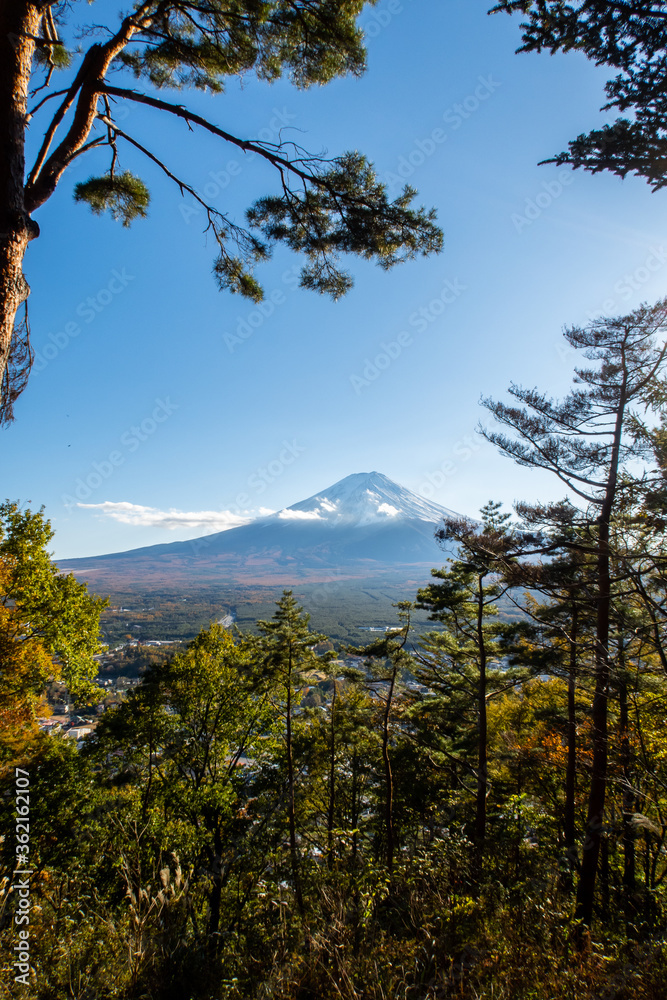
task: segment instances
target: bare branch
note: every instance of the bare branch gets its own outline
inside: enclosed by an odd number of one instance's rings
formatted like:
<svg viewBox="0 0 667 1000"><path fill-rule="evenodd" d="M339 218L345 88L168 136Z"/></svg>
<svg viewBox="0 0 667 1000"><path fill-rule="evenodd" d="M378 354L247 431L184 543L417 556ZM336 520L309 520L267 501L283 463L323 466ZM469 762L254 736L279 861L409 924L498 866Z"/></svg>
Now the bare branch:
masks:
<svg viewBox="0 0 667 1000"><path fill-rule="evenodd" d="M57 91L52 92L41 99L35 107L28 112L25 119L26 123L28 123L41 107L53 98L69 93L67 89Z"/></svg>
<svg viewBox="0 0 667 1000"><path fill-rule="evenodd" d="M293 174L305 181L326 186L314 171L305 170L298 164L327 162L318 157L309 157L307 161L303 159L290 160L271 151L271 144L241 139L212 124L206 119L180 105L176 105L135 91L104 84L99 92L144 104L177 116L189 124L196 124L213 134L235 145L244 151L256 153L264 158L273 165ZM279 149L283 146L274 146L273 149Z"/></svg>

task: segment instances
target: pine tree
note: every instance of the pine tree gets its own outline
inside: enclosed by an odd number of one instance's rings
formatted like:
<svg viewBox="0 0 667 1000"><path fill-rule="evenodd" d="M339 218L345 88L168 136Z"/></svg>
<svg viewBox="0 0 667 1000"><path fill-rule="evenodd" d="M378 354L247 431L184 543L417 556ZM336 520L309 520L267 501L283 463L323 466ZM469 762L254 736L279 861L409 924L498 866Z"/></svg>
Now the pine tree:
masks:
<svg viewBox="0 0 667 1000"><path fill-rule="evenodd" d="M287 771L288 814L291 873L299 912L304 912L304 901L300 875L295 800L296 775L295 771L293 729L294 712L299 702L300 687L307 672L317 668L320 662L313 649L315 645L326 640L326 636L312 632L309 627L310 617L296 601L291 590L285 590L277 605L277 610L270 621L258 621L257 626L263 637L258 642L257 650L267 678L273 682L277 691L285 721L285 747Z"/></svg>
<svg viewBox="0 0 667 1000"><path fill-rule="evenodd" d="M226 79L251 73L269 82L286 74L299 89L324 83L347 74L361 75L365 67L363 36L356 22L365 0L195 0L137 0L104 27L71 21L83 4L58 4L49 0L0 0L0 231L0 421L12 419L12 405L27 383L32 358L26 320L16 319L30 292L21 267L28 244L40 234L33 214L52 197L71 164L92 150L108 149L109 170L76 185L74 196L98 213L106 211L125 225L146 215L151 195L144 181L119 165L123 148L131 148L166 175L182 193L194 199L219 247L213 273L220 287L261 301L263 291L253 272L278 241L305 257L301 286L337 296L349 289L352 280L340 263L341 255L352 254L375 261L386 270L403 260L438 251L443 244L433 211L410 208L416 192L408 187L392 202L363 154L351 151L329 160L313 156L291 141L264 142L233 134L183 105L161 96L167 88L222 93ZM261 198L249 209L245 226L215 207L172 170L161 153L124 125L124 109L137 105L165 119L173 118L191 131L200 130L257 157L274 168L280 191ZM33 164L26 169L25 139L28 122L33 132L44 117L43 140ZM67 79L58 91L49 90L54 73ZM79 43L92 35L101 38L79 49Z"/></svg>
<svg viewBox="0 0 667 1000"><path fill-rule="evenodd" d="M248 832L251 821L244 815L244 804L249 792L249 780L239 762L261 755L261 737L271 724L266 693L254 672L246 642L237 642L218 624L211 625L166 664L154 666L116 711L104 713L87 753L93 755L116 781L131 781L140 794L137 822L141 828L160 825L160 816L171 836L178 830L188 852L182 856L196 868L195 887L206 886L206 943L210 952L218 950L224 888L236 880L240 884L254 846Z"/></svg>
<svg viewBox="0 0 667 1000"><path fill-rule="evenodd" d="M567 4L559 0L502 0L490 12L521 12L527 19L521 24L523 43L519 51L582 52L598 66L606 66L619 73L606 84L607 103L602 110L614 109L634 114L632 118L620 117L613 123L580 135L569 143L568 150L546 161L569 165L595 173L605 170L624 178L630 172L642 177L657 191L667 183L667 141L665 134L667 119L664 97L667 75L665 56L667 45L667 4L662 0L573 0Z"/></svg>
<svg viewBox="0 0 667 1000"><path fill-rule="evenodd" d="M405 648L411 631L412 602L397 602L400 627L390 630L384 637L362 649L353 650L367 657L368 680L374 692L378 693L378 684L384 688L381 730L381 747L384 776L384 814L385 858L388 871L393 869L396 844L394 821L394 779L390 750L390 723L401 669L410 669L414 662Z"/></svg>
<svg viewBox="0 0 667 1000"><path fill-rule="evenodd" d="M498 620L497 600L509 589L499 575L505 561L513 560L519 540L507 528L508 514L500 513L501 503L489 502L482 510L482 527L470 521L447 520L437 534L442 541L456 541L460 557L451 561L450 569L432 569L432 576L439 581L417 592L417 607L429 609L431 619L444 625L443 631L430 632L421 643L419 678L448 704L450 716L469 715L472 706L474 716L476 755L475 777L476 785L473 831L478 877L483 862L487 820L487 799L489 794L487 709L489 698L518 683L518 675L501 667L501 662L507 651L500 641L507 631L507 624Z"/></svg>
<svg viewBox="0 0 667 1000"><path fill-rule="evenodd" d="M552 550L560 546L589 553L595 559L595 691L592 710L593 732L593 757L585 844L578 888L578 915L583 925L591 925L604 816L608 759L608 706L610 678L609 637L611 613L611 567L610 526L631 475L627 467L633 459L649 459L649 449L641 434L638 412L654 410L660 406L663 369L667 347L658 340L667 320L667 300L643 307L623 317L594 319L587 327L566 329L565 336L568 343L597 365L575 369L575 388L559 403L535 389L524 389L513 384L510 391L520 406L482 400L498 422L510 428L512 435L481 429L487 439L522 466L549 470L560 480L580 507L569 498L557 505L521 504L516 507L529 523L564 527ZM584 537L583 541L566 537L575 527Z"/></svg>

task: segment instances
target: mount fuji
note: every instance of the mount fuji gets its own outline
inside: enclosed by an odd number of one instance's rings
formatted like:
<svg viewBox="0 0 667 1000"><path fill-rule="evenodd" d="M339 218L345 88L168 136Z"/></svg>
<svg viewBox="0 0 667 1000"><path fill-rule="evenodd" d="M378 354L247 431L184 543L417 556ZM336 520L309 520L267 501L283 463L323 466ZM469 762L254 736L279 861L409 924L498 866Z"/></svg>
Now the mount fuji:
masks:
<svg viewBox="0 0 667 1000"><path fill-rule="evenodd" d="M435 528L447 517L461 517L453 511L429 501L377 472L352 474L324 490L279 511L234 528L186 541L157 545L88 558L58 561L59 568L89 581L97 589L118 584L121 580L153 585L166 582L196 584L233 583L274 585L324 581L332 578L360 580L390 573L415 571L443 563L447 554L434 538Z"/></svg>

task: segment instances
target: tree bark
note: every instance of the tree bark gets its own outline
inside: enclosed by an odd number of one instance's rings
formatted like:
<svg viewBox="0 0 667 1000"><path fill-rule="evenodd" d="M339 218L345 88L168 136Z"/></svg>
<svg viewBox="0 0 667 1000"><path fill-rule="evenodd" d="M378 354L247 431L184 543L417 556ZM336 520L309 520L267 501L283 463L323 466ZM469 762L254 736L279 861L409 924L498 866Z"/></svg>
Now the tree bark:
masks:
<svg viewBox="0 0 667 1000"><path fill-rule="evenodd" d="M635 833L632 821L634 813L634 806L635 798L632 786L630 770L631 760L631 754L629 736L629 722L627 688L627 677L625 673L623 661L621 664L621 680L619 688L619 717L621 764L623 773L623 788L622 801L624 868L623 882L626 898L626 908L629 913L632 909L636 878Z"/></svg>
<svg viewBox="0 0 667 1000"><path fill-rule="evenodd" d="M356 752L353 753L351 765L352 769L351 806L352 846L352 868L356 868L358 849L358 822L359 818L358 811L358 796L357 792L358 776L358 758Z"/></svg>
<svg viewBox="0 0 667 1000"><path fill-rule="evenodd" d="M610 522L616 496L620 450L626 402L627 372L620 390L607 483L598 521L597 566L597 601L595 663L596 684L592 708L593 738L593 756L586 831L577 896L577 917L581 925L590 926L592 922L596 879L603 826L607 779L608 739L607 717L609 690L609 632L611 601L610 584Z"/></svg>
<svg viewBox="0 0 667 1000"><path fill-rule="evenodd" d="M568 688L567 701L568 709L567 732L567 753L564 826L564 840L569 864L571 869L575 867L577 862L576 839L575 803L576 785L576 690L578 643L578 606L575 599L572 604L572 612L570 632L570 651L568 675Z"/></svg>
<svg viewBox="0 0 667 1000"><path fill-rule="evenodd" d="M222 894L222 841L219 828L216 828L214 835L214 844L212 852L212 885L209 897L208 947L210 954L215 954L218 949L218 936L220 921Z"/></svg>
<svg viewBox="0 0 667 1000"><path fill-rule="evenodd" d="M295 787L293 757L292 724L292 679L293 671L292 652L290 648L286 684L286 743L288 778L288 813L291 869L297 904L300 913L304 913L304 906L299 872L295 814Z"/></svg>
<svg viewBox="0 0 667 1000"><path fill-rule="evenodd" d="M352 848L351 855L352 869L356 876L358 849L358 822L359 818L358 801L358 770L359 762L357 753L353 751L351 763L352 775L351 800L351 823L353 831L352 838ZM354 932L353 937L353 953L356 959L359 955L361 939L361 913L359 879L355 877L352 914Z"/></svg>
<svg viewBox="0 0 667 1000"><path fill-rule="evenodd" d="M86 53L70 87L47 129L43 143L25 186L25 202L28 210L31 214L51 197L62 175L70 164L82 151L89 138L97 117L98 101L105 88L104 79L113 61L126 46L142 25L150 25L150 16L144 15L140 17L126 16L122 22L117 33L105 44L93 44ZM74 110L70 124L64 136L53 152L49 153L51 143L67 112L74 104Z"/></svg>
<svg viewBox="0 0 667 1000"><path fill-rule="evenodd" d="M386 790L385 807L385 822L387 843L386 848L387 869L391 872L393 867L394 851L393 796L393 777L389 752L389 721L398 666L394 664L391 676L389 690L386 703L383 721L382 753L384 765Z"/></svg>
<svg viewBox="0 0 667 1000"><path fill-rule="evenodd" d="M143 24L150 23L150 15L145 12L139 17L128 16L122 22L117 33L104 45L94 44L87 52L70 88L51 121L35 165L25 180L25 133L27 122L27 105L34 53L43 13L50 4L31 1L0 0L0 142L3 152L0 162L0 384L2 388L0 403L0 419L11 419L11 403L25 385L31 362L30 352L22 351L21 368L17 373L10 372L17 314L31 291L23 274L23 260L29 241L39 236L39 227L31 218L32 213L50 198L66 168L83 150L95 123L98 102L109 66ZM74 105L74 113L66 134L53 152L49 154L50 145L67 112Z"/></svg>
<svg viewBox="0 0 667 1000"><path fill-rule="evenodd" d="M586 829L577 897L577 916L583 925L590 926L593 916L594 895L604 817L606 790L608 745L607 708L609 678L608 647L610 595L608 540L609 536L609 523L600 522L599 528L598 585L598 604L596 634L595 665L596 684L592 708L593 738L593 756Z"/></svg>
<svg viewBox="0 0 667 1000"><path fill-rule="evenodd" d="M150 24L150 11L126 17L113 37L103 45L95 44L86 53L72 84L48 127L36 162L26 180L25 132L28 121L28 98L35 47L39 43L43 13L51 4L34 0L0 0L0 193L0 422L10 420L12 403L26 385L32 359L27 340L19 345L16 338L16 317L31 290L23 274L23 260L29 242L39 235L39 227L30 215L51 197L62 175L69 165L84 149L97 117L97 104L109 66L143 24ZM75 105L71 122L63 138L50 154L50 146L67 113Z"/></svg>
<svg viewBox="0 0 667 1000"><path fill-rule="evenodd" d="M17 315L29 292L29 286L23 274L23 259L29 242L39 234L39 228L29 217L24 198L25 151L25 133L28 93L35 42L42 14L36 3L18 3L11 0L0 0L0 142L2 149L0 160L0 383L2 387L2 402L6 400L8 368Z"/></svg>
<svg viewBox="0 0 667 1000"><path fill-rule="evenodd" d="M480 575L478 583L477 639L479 663L478 698L478 766L475 821L474 832L477 873L480 874L483 858L486 829L486 807L488 776L487 723L487 677L486 673L487 661L483 628L484 614L484 592L483 583L484 577Z"/></svg>
<svg viewBox="0 0 667 1000"><path fill-rule="evenodd" d="M334 853L333 842L333 836L335 809L335 713L337 690L337 683L335 677L333 683L334 684L331 708L330 739L330 752L329 795L327 825L327 864L330 871L333 867L333 857Z"/></svg>

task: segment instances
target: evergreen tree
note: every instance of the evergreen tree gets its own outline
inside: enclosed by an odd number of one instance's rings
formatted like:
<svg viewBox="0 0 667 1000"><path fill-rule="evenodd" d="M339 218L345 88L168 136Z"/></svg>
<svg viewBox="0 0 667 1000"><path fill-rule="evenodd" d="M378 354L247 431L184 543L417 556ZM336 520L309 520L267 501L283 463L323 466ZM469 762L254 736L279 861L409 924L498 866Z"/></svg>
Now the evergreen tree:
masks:
<svg viewBox="0 0 667 1000"><path fill-rule="evenodd" d="M260 736L271 727L267 698L254 674L246 644L235 643L230 633L215 624L201 632L184 653L176 655L166 666L156 665L116 711L106 713L98 725L93 742L86 752L102 762L104 771L116 781L129 782L138 792L136 821L152 831L157 842L165 836L165 828L177 837L180 859L194 868L193 888L206 897L206 943L210 951L218 949L223 897L226 887L235 887L229 894L236 899L255 845L247 835L251 820L243 811L252 786L246 773L248 759L258 762L262 753ZM232 922L239 917L234 907L227 918Z"/></svg>
<svg viewBox="0 0 667 1000"><path fill-rule="evenodd" d="M565 677L567 682L567 701L566 732L567 754L563 824L564 845L569 867L574 871L578 866L576 808L576 792L578 757L577 734L578 703L583 674L590 674L586 669L594 643L595 621L595 599L591 595L591 567L585 564L585 554L570 549L566 554L537 566L522 567L532 585L548 598L548 604L538 604L535 600L527 602L532 626L527 630L534 635L536 629L545 646L542 668L544 672L557 677Z"/></svg>
<svg viewBox="0 0 667 1000"><path fill-rule="evenodd" d="M567 488L573 498L584 504L578 509L569 498L557 505L518 505L517 509L529 523L564 527L551 551L562 547L590 553L596 561L594 595L596 614L595 651L595 693L593 703L593 755L586 834L578 891L578 913L583 925L591 924L607 783L608 743L607 720L610 678L609 637L612 598L610 525L626 488L630 462L635 459L649 460L649 449L640 432L640 412L659 409L662 393L662 373L667 345L658 341L667 321L667 299L651 307L643 306L627 316L595 319L587 327L566 329L565 336L568 343L597 365L575 369L575 387L562 402L554 401L536 389L524 389L515 385L509 390L521 406L509 405L487 399L482 401L498 421L510 429L511 435L482 429L486 438L521 465L550 470ZM585 540L567 537L574 527Z"/></svg>
<svg viewBox="0 0 667 1000"><path fill-rule="evenodd" d="M502 0L490 11L521 12L527 19L521 24L523 41L520 51L580 51L595 63L619 72L605 86L608 101L603 110L613 109L632 114L633 118L619 117L613 124L594 129L569 142L568 149L547 161L581 167L593 173L606 170L624 178L630 172L642 177L657 191L667 183L667 108L664 97L667 80L667 3L662 0L573 0L567 4L559 0Z"/></svg>
<svg viewBox="0 0 667 1000"><path fill-rule="evenodd" d="M305 674L317 668L320 662L313 649L317 644L326 640L326 636L312 632L309 627L310 616L298 604L290 590L285 590L277 605L277 610L270 621L261 620L256 624L263 636L258 642L257 651L266 677L275 687L285 722L284 734L287 776L288 814L291 873L299 912L304 912L304 902L300 874L295 799L296 777L293 734L294 711L298 705Z"/></svg>
<svg viewBox="0 0 667 1000"><path fill-rule="evenodd" d="M490 502L482 510L482 527L467 521L447 520L437 534L442 541L455 540L461 558L452 560L449 569L432 569L432 576L441 582L431 584L417 593L417 606L430 610L430 619L441 622L444 630L431 632L423 640L418 675L425 685L436 690L447 707L450 724L456 720L457 741L461 739L460 716L469 717L472 706L475 730L476 764L475 814L473 832L478 872L482 863L487 821L487 799L489 794L487 709L489 698L519 682L515 674L502 668L501 662L507 651L500 641L507 632L507 624L498 620L497 600L509 589L498 576L504 561L513 558L518 539L507 529L508 514L500 513L501 504Z"/></svg>
<svg viewBox="0 0 667 1000"><path fill-rule="evenodd" d="M20 803L14 771L0 778L0 961L11 996L26 990L12 979L27 950L14 919L23 909L15 880L16 857L30 847L29 994L40 1000L69 996L122 1000L187 996L193 1000L259 1000L263 997L386 1000L388 996L529 997L540 1000L595 1000L612 993L638 1000L665 1000L665 963L667 760L664 750L665 679L632 579L614 580L610 632L609 813L600 848L599 901L604 925L593 949L572 953L570 888L562 877L563 778L567 753L563 724L569 633L566 559L559 594L554 581L553 620L533 601L539 631L520 631L518 645L498 646L542 672L549 643L561 636L556 678L533 678L513 687L511 670L502 670L505 692L489 683L487 711L489 807L484 868L475 870L456 799L476 774L476 688L452 690L458 673L444 656L429 691L421 695L395 675L393 696L387 698L398 654L413 675L415 663L398 629L380 638L368 677L355 681L336 672L335 690L310 645L315 636L285 594L273 631L237 642L214 625L169 664L155 665L121 705L105 715L81 748L57 735L32 743L18 773L29 776L29 806ZM307 920L295 903L295 881L286 875L286 708L290 645L292 650L292 743L297 817L298 880ZM390 877L386 862L387 753L391 771L393 863ZM584 695L589 625L580 619L577 691ZM585 697L578 700L580 769L590 761ZM477 527L478 545L499 552L502 538ZM486 635L488 678L495 672L493 644ZM587 579L580 566L571 578L583 588ZM29 812L29 845L20 830ZM296 706L302 682L311 694ZM485 587L501 581L491 573ZM465 788L468 804L477 790Z"/></svg>
<svg viewBox="0 0 667 1000"><path fill-rule="evenodd" d="M381 747L384 776L384 816L385 858L389 873L393 869L396 844L394 818L394 788L395 784L390 752L391 732L390 722L396 694L400 670L413 668L413 660L405 648L411 631L411 616L413 605L409 602L400 602L396 605L401 624L398 628L390 630L383 638L363 648L354 651L368 657L366 662L369 673L367 680L375 694L379 693L383 700L381 731Z"/></svg>

